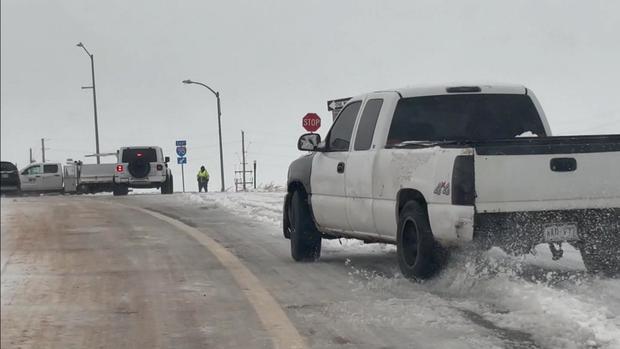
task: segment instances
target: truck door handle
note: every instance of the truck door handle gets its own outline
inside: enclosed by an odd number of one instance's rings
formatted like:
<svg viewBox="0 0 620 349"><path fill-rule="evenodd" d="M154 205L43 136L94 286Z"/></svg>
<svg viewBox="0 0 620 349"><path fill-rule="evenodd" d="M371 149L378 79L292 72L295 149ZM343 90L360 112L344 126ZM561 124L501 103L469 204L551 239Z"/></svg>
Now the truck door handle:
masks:
<svg viewBox="0 0 620 349"><path fill-rule="evenodd" d="M58 177L60 176L60 174L56 174L53 176Z"/></svg>
<svg viewBox="0 0 620 349"><path fill-rule="evenodd" d="M345 163L343 162L339 162L337 166L337 172L340 173L344 173L345 167Z"/></svg>
<svg viewBox="0 0 620 349"><path fill-rule="evenodd" d="M576 159L572 158L553 158L550 162L550 169L555 172L571 172L576 170L577 168L577 164Z"/></svg>

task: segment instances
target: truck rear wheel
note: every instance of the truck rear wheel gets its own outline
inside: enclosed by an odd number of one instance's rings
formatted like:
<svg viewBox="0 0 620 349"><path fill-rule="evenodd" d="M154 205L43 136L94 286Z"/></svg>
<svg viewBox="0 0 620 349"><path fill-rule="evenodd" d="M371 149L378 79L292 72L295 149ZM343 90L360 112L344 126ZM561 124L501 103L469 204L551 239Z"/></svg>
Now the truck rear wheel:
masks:
<svg viewBox="0 0 620 349"><path fill-rule="evenodd" d="M589 234L580 245L579 247L584 264L587 270L594 273L600 273L609 276L620 276L620 254L618 250L620 247L620 227L615 231L611 231L603 232L599 230L595 233Z"/></svg>
<svg viewBox="0 0 620 349"><path fill-rule="evenodd" d="M81 194L85 194L89 193L89 190L88 185L84 184L79 184L76 189L77 193Z"/></svg>
<svg viewBox="0 0 620 349"><path fill-rule="evenodd" d="M114 185L113 190L113 195L116 196L124 196L128 194L128 187L123 185Z"/></svg>
<svg viewBox="0 0 620 349"><path fill-rule="evenodd" d="M321 247L321 235L313 221L311 215L310 208L307 202L307 195L300 191L295 191L292 196L289 208L290 235L291 249L291 256L296 261L315 261L320 257Z"/></svg>
<svg viewBox="0 0 620 349"><path fill-rule="evenodd" d="M172 175L168 175L166 179L164 183L163 181L161 188L160 186L161 194L172 194L173 192L173 179Z"/></svg>
<svg viewBox="0 0 620 349"><path fill-rule="evenodd" d="M441 267L443 252L441 246L434 240L429 220L425 210L417 201L409 201L401 210L399 217L397 239L397 256L400 269L403 275L409 279L418 280L422 280L430 278L438 273Z"/></svg>

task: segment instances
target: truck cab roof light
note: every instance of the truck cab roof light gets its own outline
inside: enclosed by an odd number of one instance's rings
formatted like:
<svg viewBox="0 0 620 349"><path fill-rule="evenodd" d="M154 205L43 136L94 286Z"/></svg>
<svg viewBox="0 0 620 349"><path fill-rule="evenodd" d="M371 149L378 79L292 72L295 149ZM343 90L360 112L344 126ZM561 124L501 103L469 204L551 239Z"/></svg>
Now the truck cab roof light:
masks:
<svg viewBox="0 0 620 349"><path fill-rule="evenodd" d="M481 88L477 86L457 86L455 87L450 87L446 88L446 92L449 93L474 93L481 92Z"/></svg>

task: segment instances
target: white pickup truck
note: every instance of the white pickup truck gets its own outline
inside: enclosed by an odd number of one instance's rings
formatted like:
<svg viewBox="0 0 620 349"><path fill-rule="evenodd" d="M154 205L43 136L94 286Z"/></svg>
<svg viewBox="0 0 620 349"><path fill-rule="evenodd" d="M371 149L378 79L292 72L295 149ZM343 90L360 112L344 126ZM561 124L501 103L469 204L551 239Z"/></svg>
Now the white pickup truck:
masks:
<svg viewBox="0 0 620 349"><path fill-rule="evenodd" d="M541 243L548 244L555 259L562 257L562 243L569 243L580 250L586 267L591 271L615 274L620 271L620 135L552 137L543 111L532 91L522 86L503 86L441 86L399 89L370 93L351 98L341 111L323 143L318 134L305 134L299 139L298 148L312 152L294 161L289 167L288 190L284 205L283 229L285 237L290 239L292 256L297 261L315 261L320 255L321 239L341 237L396 244L399 266L405 276L414 279L425 279L435 275L443 264L447 246L466 247L473 240L486 247L498 246L512 254L525 254Z"/></svg>
<svg viewBox="0 0 620 349"><path fill-rule="evenodd" d="M33 163L20 171L21 191L25 193L30 192L64 192L63 173L63 166L59 163Z"/></svg>
<svg viewBox="0 0 620 349"><path fill-rule="evenodd" d="M21 191L25 193L32 192L54 192L75 193L84 194L88 193L109 192L113 191L113 181L116 163L102 164L84 164L79 161L75 162L71 161L64 165L57 163L32 163L20 172L21 187Z"/></svg>

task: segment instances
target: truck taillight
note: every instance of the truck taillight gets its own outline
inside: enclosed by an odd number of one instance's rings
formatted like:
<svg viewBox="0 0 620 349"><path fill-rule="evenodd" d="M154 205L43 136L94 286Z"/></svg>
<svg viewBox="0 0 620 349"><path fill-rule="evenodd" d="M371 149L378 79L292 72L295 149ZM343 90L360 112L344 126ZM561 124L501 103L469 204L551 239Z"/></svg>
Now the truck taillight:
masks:
<svg viewBox="0 0 620 349"><path fill-rule="evenodd" d="M475 192L474 161L474 157L469 155L456 156L452 174L452 181L451 200L453 205L474 205L476 196Z"/></svg>
<svg viewBox="0 0 620 349"><path fill-rule="evenodd" d="M157 164L156 169L159 171L163 170L163 165L159 164Z"/></svg>
<svg viewBox="0 0 620 349"><path fill-rule="evenodd" d="M116 167L116 171L120 173L124 171L124 166L122 165L117 165Z"/></svg>

